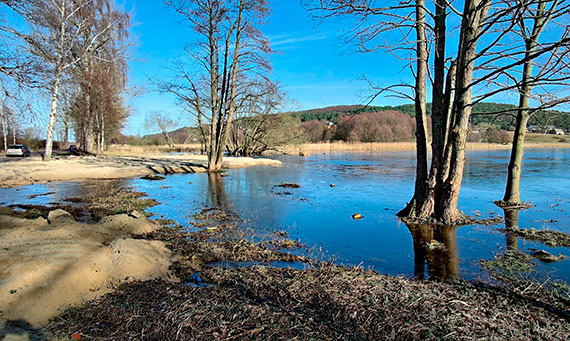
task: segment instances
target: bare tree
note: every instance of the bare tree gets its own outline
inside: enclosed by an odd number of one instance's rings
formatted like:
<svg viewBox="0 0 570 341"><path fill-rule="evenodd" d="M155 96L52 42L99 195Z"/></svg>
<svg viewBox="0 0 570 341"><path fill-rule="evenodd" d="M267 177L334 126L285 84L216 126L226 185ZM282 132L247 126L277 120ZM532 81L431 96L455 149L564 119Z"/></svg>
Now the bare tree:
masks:
<svg viewBox="0 0 570 341"><path fill-rule="evenodd" d="M152 112L145 118L145 125L147 130L156 131L160 131L170 149L174 147L170 134L171 131L175 130L178 126L178 122L167 115L167 114L159 112Z"/></svg>
<svg viewBox="0 0 570 341"><path fill-rule="evenodd" d="M240 102L236 104L236 118L230 130L226 146L227 151L229 155L245 156L258 155L265 151L270 150L299 138L302 134L299 120L294 118L287 114L285 94L280 90L278 85L266 80L259 82L240 84L240 92L248 94L240 98Z"/></svg>
<svg viewBox="0 0 570 341"><path fill-rule="evenodd" d="M87 152L92 153L96 151L97 156L104 152L106 135L117 133L116 129L121 127L128 113L123 97L127 81L126 51L129 45L130 16L116 8L113 0L92 0L88 5L82 8L77 17L92 24L84 30L80 42L72 52L74 56L78 56L85 50L84 56L72 69L72 79L77 85L78 89L72 114L76 127L76 134L81 142L82 148ZM95 44L86 45L85 42L89 42L103 30L104 32Z"/></svg>
<svg viewBox="0 0 570 341"><path fill-rule="evenodd" d="M226 1L216 0L173 0L165 2L191 23L193 29L200 37L196 50L186 49L190 56L204 72L186 72L183 65L179 65L182 69L178 82L160 83L160 89L176 94L186 105L186 109L194 114L201 129L207 128L202 135L207 139L206 146L208 157L208 171L213 172L221 170L224 152L230 130L241 98L249 95L240 91L240 83L247 83L256 78L266 78L266 73L271 69L264 55L270 52L268 41L257 27L264 21L269 11L268 4L265 0L230 0Z"/></svg>
<svg viewBox="0 0 570 341"><path fill-rule="evenodd" d="M435 11L430 11L423 0L395 2L383 7L380 1L366 0L321 0L311 2L313 10L325 17L335 15L351 16L358 19L352 34L361 51L368 52L382 47L396 54L411 51L409 59L416 67L411 69L416 82L411 95L396 89L400 86L411 87L405 84L384 88L380 92L391 92L410 99L416 103L417 133L417 169L414 196L405 209L398 213L402 217L423 220L433 220L444 223L458 223L465 220L457 206L463 175L466 140L473 103L509 90L513 87L487 87L499 76L522 65L527 60L547 54L568 43L567 37L554 43L541 45L538 50L525 56L526 50L524 46L509 45L513 29L529 4L540 0L530 0L515 4L509 4L496 0L465 0L462 8L457 9L445 0L434 0ZM432 164L427 173L427 145L425 121L425 98L427 77L432 81ZM459 45L450 55L446 50L446 38L449 33L447 26L448 17L452 14L458 16ZM386 35L404 34L397 44L387 43ZM431 73L427 68L428 60L433 63ZM415 32L415 39L410 39L411 32ZM372 41L373 48L367 48ZM485 43L479 48L480 41ZM473 97L474 90L478 94Z"/></svg>
<svg viewBox="0 0 570 341"><path fill-rule="evenodd" d="M552 50L548 55L542 57L542 61L535 58L536 52L541 49L541 43L540 36L550 24L554 26L568 24L568 17L570 17L570 5L557 0L546 0L534 3L530 1L527 5L525 13L518 20L518 33L522 39L525 47L525 60L519 85L516 90L519 94L519 104L516 116L516 125L514 133L506 187L503 200L496 203L501 207L524 207L520 200L520 179L522 168L522 161L524 150L524 142L527 124L530 118L538 109L555 106L570 101L570 96L551 96L551 92L558 86L567 87L567 83L570 78L570 61L568 57L568 46L561 45ZM569 31L555 30L550 40L560 41L568 37ZM533 96L533 87L539 87L538 96ZM512 5L521 4L521 0L507 2ZM531 109L531 98L537 105ZM512 79L515 75L507 73L508 77ZM536 63L537 72L532 71ZM559 22L560 18L567 22Z"/></svg>

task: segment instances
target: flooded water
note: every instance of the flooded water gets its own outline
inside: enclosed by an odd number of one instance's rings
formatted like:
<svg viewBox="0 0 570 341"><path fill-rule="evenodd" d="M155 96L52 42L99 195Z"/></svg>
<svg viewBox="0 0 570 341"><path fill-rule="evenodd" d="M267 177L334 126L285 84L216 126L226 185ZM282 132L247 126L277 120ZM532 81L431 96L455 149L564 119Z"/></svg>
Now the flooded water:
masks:
<svg viewBox="0 0 570 341"><path fill-rule="evenodd" d="M161 204L149 209L157 217L166 217L191 228L192 215L204 207L222 207L234 211L244 219L243 227L252 229L260 239L278 230L286 230L290 238L299 240L313 250L318 257L333 257L338 263L370 267L381 273L422 277L459 277L467 279L484 278L488 276L478 261L492 259L509 247L528 252L533 249L570 256L568 248L551 248L537 242L530 242L496 231L497 226L467 226L434 230L428 226L406 226L394 216L412 196L415 170L415 155L410 152L390 153L316 154L309 157L285 156L276 157L283 162L283 167L257 167L229 170L226 177L203 174L179 174L167 176L165 180L153 182L138 179L124 180L121 184L146 193ZM546 228L570 233L570 149L534 149L526 151L521 188L522 199L533 203L535 207L520 212L517 218L519 228ZM469 151L459 206L466 214L483 218L501 217L506 214L492 203L503 198L509 151ZM81 195L81 182L26 186L15 189L0 189L0 202L8 204L61 202L62 198ZM570 281L570 259L548 264L535 261L535 275ZM433 250L426 246L433 239L446 246L443 250ZM284 183L300 184L300 188L286 188L275 186ZM53 194L28 199L29 195L53 192ZM350 216L358 212L365 217L356 221Z"/></svg>

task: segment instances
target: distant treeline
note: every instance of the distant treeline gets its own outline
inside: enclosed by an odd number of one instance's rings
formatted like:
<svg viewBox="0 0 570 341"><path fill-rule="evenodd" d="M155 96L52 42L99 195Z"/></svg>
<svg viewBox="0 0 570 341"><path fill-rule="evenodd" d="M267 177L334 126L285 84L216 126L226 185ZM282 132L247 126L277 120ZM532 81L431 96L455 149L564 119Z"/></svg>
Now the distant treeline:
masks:
<svg viewBox="0 0 570 341"><path fill-rule="evenodd" d="M387 111L398 111L415 118L415 110L413 104L406 104L397 106L365 106L361 105L335 106L296 112L292 114L303 122L314 120L330 122L336 124L339 122L339 118L345 115L355 115L365 113L373 113ZM474 125L478 125L482 123L487 123L495 126L499 129L506 130L511 130L514 126L515 120L513 116L516 112L517 107L515 105L498 103L476 103L473 108L473 115L470 122ZM530 120L529 124L536 124L541 126L552 125L570 132L570 113L552 110L538 111L535 116ZM431 106L428 102L427 109L427 114L431 116Z"/></svg>

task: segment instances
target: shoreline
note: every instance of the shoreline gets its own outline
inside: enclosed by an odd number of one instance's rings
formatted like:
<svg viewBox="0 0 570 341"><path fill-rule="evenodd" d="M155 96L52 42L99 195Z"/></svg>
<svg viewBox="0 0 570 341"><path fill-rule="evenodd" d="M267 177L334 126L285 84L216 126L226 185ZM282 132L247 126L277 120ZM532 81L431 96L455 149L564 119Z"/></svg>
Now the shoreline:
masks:
<svg viewBox="0 0 570 341"><path fill-rule="evenodd" d="M128 178L153 174L199 173L206 172L207 159L205 155L168 155L152 154L144 157L124 156L104 156L100 157L86 156L71 156L57 157L48 162L44 162L38 156L22 159L4 159L0 164L0 183L2 187L14 187L38 183L45 183L55 181L95 180ZM281 166L281 161L264 158L234 157L224 157L223 168L242 168L256 166Z"/></svg>

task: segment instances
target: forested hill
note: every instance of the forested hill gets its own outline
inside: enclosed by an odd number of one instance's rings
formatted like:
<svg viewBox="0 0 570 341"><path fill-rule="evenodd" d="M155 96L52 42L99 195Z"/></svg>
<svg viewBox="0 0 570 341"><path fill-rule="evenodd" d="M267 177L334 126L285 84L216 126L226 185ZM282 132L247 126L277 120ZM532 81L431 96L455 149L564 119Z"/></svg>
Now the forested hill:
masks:
<svg viewBox="0 0 570 341"><path fill-rule="evenodd" d="M377 112L381 111L394 110L402 112L414 117L415 111L413 104L407 104L396 106L375 106L353 105L334 106L296 112L292 114L303 122L314 120L328 121L337 123L340 116L348 114L357 114L367 112ZM496 125L503 129L509 129L514 123L514 118L510 115L497 115L497 113L502 113L510 110L515 113L516 105L497 103L479 103L474 106L471 121L474 125L486 122ZM566 131L570 131L570 113L550 110L538 113L536 118L531 119L530 124L551 125L562 128ZM428 102L427 109L427 114L431 116L431 106Z"/></svg>

